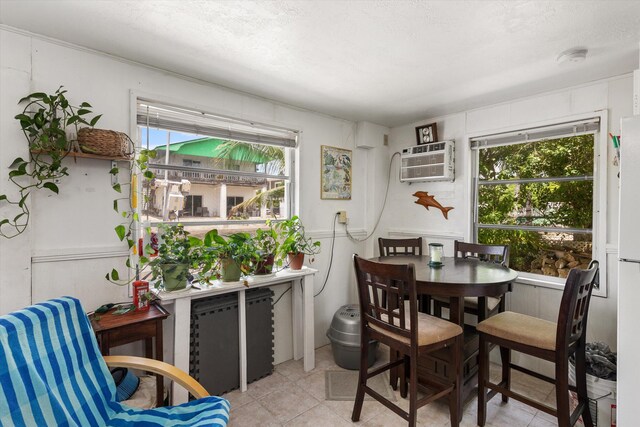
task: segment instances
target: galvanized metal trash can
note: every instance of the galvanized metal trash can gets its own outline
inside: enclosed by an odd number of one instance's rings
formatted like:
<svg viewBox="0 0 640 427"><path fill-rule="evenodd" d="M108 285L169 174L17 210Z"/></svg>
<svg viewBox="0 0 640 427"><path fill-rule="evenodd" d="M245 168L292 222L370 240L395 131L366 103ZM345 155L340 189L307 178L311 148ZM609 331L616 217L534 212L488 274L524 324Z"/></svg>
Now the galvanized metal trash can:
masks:
<svg viewBox="0 0 640 427"><path fill-rule="evenodd" d="M333 317L330 327L327 332L327 336L331 342L334 359L337 365L343 368L353 370L359 369L360 359L360 309L358 305L344 305L337 310ZM375 362L377 358L378 341L370 340L368 350L368 367L372 366Z"/></svg>

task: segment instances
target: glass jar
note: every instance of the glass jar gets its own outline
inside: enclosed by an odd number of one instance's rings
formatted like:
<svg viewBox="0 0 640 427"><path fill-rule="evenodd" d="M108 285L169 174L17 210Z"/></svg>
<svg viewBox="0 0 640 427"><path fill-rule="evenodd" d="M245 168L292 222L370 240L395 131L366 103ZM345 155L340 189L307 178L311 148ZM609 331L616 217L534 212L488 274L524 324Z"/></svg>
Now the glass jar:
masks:
<svg viewBox="0 0 640 427"><path fill-rule="evenodd" d="M434 266L438 266L442 265L443 253L443 245L440 243L431 243L428 245L429 249L429 254L430 260L429 265Z"/></svg>

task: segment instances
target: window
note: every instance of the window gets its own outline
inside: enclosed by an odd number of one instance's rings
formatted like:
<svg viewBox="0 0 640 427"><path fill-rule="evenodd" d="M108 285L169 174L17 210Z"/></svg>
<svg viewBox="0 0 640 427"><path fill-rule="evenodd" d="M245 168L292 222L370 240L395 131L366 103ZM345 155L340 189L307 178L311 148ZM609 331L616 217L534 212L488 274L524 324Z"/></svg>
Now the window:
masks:
<svg viewBox="0 0 640 427"><path fill-rule="evenodd" d="M599 129L598 118L579 122L470 139L474 155L474 233L477 242L487 244L508 244L510 248L510 267L523 272L565 278L572 267L586 268L594 254L595 182L596 136Z"/></svg>
<svg viewBox="0 0 640 427"><path fill-rule="evenodd" d="M138 99L137 110L138 135L141 147L156 151L156 157L148 162L156 177L152 182L146 182L143 191L147 196L142 211L142 218L155 228L159 223L181 221L193 235L199 236L214 227L226 234L241 231L253 231L270 218L288 218L294 210L292 192L292 160L297 140L297 132L288 129L248 122L187 109Z"/></svg>

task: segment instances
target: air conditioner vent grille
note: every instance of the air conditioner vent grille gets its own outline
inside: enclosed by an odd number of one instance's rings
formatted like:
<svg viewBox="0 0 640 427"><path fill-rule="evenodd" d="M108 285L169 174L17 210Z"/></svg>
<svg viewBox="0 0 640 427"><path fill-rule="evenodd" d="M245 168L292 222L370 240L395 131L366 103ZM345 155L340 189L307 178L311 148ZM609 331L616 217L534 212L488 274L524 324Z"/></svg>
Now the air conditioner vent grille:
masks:
<svg viewBox="0 0 640 427"><path fill-rule="evenodd" d="M444 141L436 143L411 147L407 148L402 151L401 158L400 181L405 182L432 181L454 181L454 151L455 145L454 141Z"/></svg>

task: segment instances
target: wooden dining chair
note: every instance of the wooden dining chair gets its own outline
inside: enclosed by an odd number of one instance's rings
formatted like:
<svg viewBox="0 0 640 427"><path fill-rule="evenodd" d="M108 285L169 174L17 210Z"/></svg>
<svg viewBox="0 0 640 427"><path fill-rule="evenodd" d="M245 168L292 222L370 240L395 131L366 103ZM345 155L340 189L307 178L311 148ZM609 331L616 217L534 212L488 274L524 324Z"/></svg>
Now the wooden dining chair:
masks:
<svg viewBox="0 0 640 427"><path fill-rule="evenodd" d="M478 259L485 262L493 262L508 267L509 265L509 245L489 245L463 242L456 240L454 243L454 257L464 259L471 258ZM505 311L505 299L503 295L500 297L488 297L484 298L472 297L464 297L465 303L464 312L478 316L478 323L497 313ZM433 314L438 317L442 317L442 308L449 307L449 300L445 297L433 297Z"/></svg>
<svg viewBox="0 0 640 427"><path fill-rule="evenodd" d="M397 239L385 238L378 238L380 256L421 256L423 253L423 240L421 236L416 238ZM419 305L419 311L427 314L431 314L431 297L428 295L421 295L418 297ZM398 379L398 368L392 368L390 376L390 384L395 391L397 389ZM390 351L390 360L395 361L399 356L392 348ZM381 291L382 304L386 306L387 292ZM405 299L409 297L405 296Z"/></svg>
<svg viewBox="0 0 640 427"><path fill-rule="evenodd" d="M572 269L567 278L561 302L557 323L551 322L522 314L507 311L496 315L480 323L477 328L480 337L478 391L478 413L477 422L480 427L486 423L486 403L497 394L501 392L503 402L508 402L508 398L511 397L537 409L557 417L559 427L572 426L582 414L585 427L593 427L593 421L589 408L587 393L585 353L586 333L589 305L593 287L598 284L598 262L593 260L587 270ZM556 409L511 391L510 382L511 368L555 384L556 396ZM534 356L555 363L555 378L551 378L511 363L511 350ZM497 344L500 348L502 363L502 377L499 384L491 383L489 379L489 348L490 344ZM576 387L568 384L568 368L569 358L573 355L575 359ZM569 390L576 391L578 396L578 407L571 413L569 405Z"/></svg>
<svg viewBox="0 0 640 427"><path fill-rule="evenodd" d="M421 236L416 238L401 239L379 238L378 240L380 256L413 255L422 255L423 251L423 241Z"/></svg>
<svg viewBox="0 0 640 427"><path fill-rule="evenodd" d="M381 238L378 239L379 249L380 256L421 256L423 253L423 240L421 236L416 238L399 239ZM419 311L429 314L431 313L431 297L428 295L419 295ZM386 299L386 295L383 292L382 296Z"/></svg>
<svg viewBox="0 0 640 427"><path fill-rule="evenodd" d="M355 422L360 418L365 393L369 395L408 421L410 427L416 426L416 416L418 408L447 395L449 401L451 425L458 426L460 418L459 392L461 379L462 329L459 325L422 313L418 312L414 264L398 265L384 264L366 260L354 255L354 262L356 274L361 315L361 354L358 387L351 420ZM421 355L447 347L450 349L454 374L450 376L454 381L446 382L438 378L422 379L430 388L418 383L418 359ZM374 376L381 374L395 366L403 366L406 374L401 377L401 397L409 396L409 412L404 410L368 386L367 381ZM401 354L401 358L368 371L368 360L369 342L373 339L378 340ZM378 291L385 291L388 296L387 305L383 304ZM418 401L417 395L418 387L427 393ZM409 295L408 310L404 303L404 295ZM410 384L407 390L407 378Z"/></svg>

